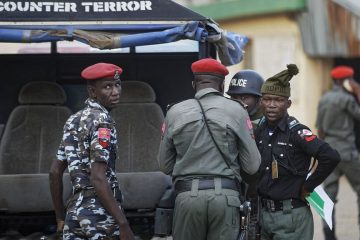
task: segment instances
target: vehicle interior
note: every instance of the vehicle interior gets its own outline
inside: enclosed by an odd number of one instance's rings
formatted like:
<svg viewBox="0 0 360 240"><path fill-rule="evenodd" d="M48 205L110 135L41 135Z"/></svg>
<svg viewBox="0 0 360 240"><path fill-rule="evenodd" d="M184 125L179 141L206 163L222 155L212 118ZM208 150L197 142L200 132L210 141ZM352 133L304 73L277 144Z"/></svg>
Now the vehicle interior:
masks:
<svg viewBox="0 0 360 240"><path fill-rule="evenodd" d="M94 63L107 62L121 66L124 70L121 76L122 84L122 95L119 105L110 112L117 123L118 141L118 159L116 169L124 199L123 207L135 234L147 239L155 235L164 236L171 234L171 221L174 196L172 188L171 178L160 171L157 155L161 134L161 128L167 105L193 97L191 63L200 58L199 48L205 48L209 46L199 46L196 41L196 48L192 42L190 50L178 52L174 50L161 52L142 51L134 48L124 53L115 52L95 53L59 53L53 43L49 53L24 53L0 54L0 71L3 79L0 93L0 168L0 236L10 230L16 230L25 235L35 232L50 234L54 232L56 226L49 187L48 174L51 163L54 159L62 134L63 125L69 116L82 108L87 97L86 82L79 76L82 69ZM71 186L68 173L64 175L64 202L71 194Z"/></svg>

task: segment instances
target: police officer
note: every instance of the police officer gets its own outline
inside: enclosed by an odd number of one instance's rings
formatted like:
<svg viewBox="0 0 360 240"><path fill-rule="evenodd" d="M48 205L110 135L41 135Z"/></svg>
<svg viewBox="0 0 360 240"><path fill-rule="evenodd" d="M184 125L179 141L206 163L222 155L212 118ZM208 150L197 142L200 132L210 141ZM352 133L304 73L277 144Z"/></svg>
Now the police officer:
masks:
<svg viewBox="0 0 360 240"><path fill-rule="evenodd" d="M115 172L116 148L117 138L116 134L115 123L109 114L109 110L113 108L119 101L121 90L120 76L122 69L116 65L105 63L100 63L84 68L81 75L88 83L89 98L85 101L86 107L70 117L65 124L63 137L58 150L57 159L53 162L50 172L50 185L58 226L59 232L63 226L63 239L110 239L133 240L134 236L122 211L120 203L121 196ZM67 206L66 219L62 195L62 177L66 167L68 169L73 187L73 194Z"/></svg>
<svg viewBox="0 0 360 240"><path fill-rule="evenodd" d="M353 90L350 88L355 87L353 78L354 70L346 66L337 66L330 72L333 79L333 88L322 97L318 106L317 127L319 130L319 135L339 152L342 160L337 167L324 182L324 187L330 198L336 203L336 199L339 186L339 179L342 175L346 176L357 195L357 199L358 209L360 209L360 180L359 176L360 170L360 166L359 153L356 147L355 140L354 121L360 121L360 106L355 98L352 94ZM334 227L332 232L324 223L324 228L325 238L328 240L336 239L335 234L335 218L333 218L333 223ZM343 87L348 81L351 93ZM359 220L360 223L360 215Z"/></svg>
<svg viewBox="0 0 360 240"><path fill-rule="evenodd" d="M260 74L253 70L241 70L233 76L230 82L229 88L227 94L233 99L239 100L247 105L247 110L249 114L250 118L253 123L254 127L256 127L260 119L262 118L263 114L262 110L260 106L260 99L262 95L261 92L261 88L264 81Z"/></svg>
<svg viewBox="0 0 360 240"><path fill-rule="evenodd" d="M318 138L306 126L301 124L294 118L288 115L287 110L291 105L290 94L290 79L299 72L295 64L289 64L287 69L268 79L262 86L262 98L261 103L264 109L264 116L255 132L256 140L262 159L259 171L258 185L258 193L261 199L261 214L260 219L262 240L271 239L313 239L313 220L311 211L305 199L332 171L340 160L339 154L326 143ZM307 178L312 156L318 161L317 169Z"/></svg>
<svg viewBox="0 0 360 240"><path fill-rule="evenodd" d="M260 75L260 74L253 70L241 70L232 77L234 78L231 79L227 93L233 99L241 101L247 105L247 110L253 125L254 129L256 129L258 123L263 116L263 112L260 106L261 90L262 84L264 83L264 79ZM247 199L249 199L251 203L251 212L249 225L248 230L248 239L255 239L256 235L259 231L256 227L258 223L258 205L256 187L256 174L250 175L242 172L242 177L247 184L248 184Z"/></svg>
<svg viewBox="0 0 360 240"><path fill-rule="evenodd" d="M225 98L222 94L224 82L224 77L228 74L228 70L216 60L207 58L194 62L191 67L194 77L193 86L196 91L195 99L190 99L173 105L168 111L162 129L162 137L158 157L164 172L172 175L177 195L175 203L175 209L173 225L173 234L174 240L216 240L220 239L235 240L239 233L239 214L240 198L238 185L236 179L240 179L239 168L250 174L254 174L257 170L260 163L260 156L253 138L253 134L251 122L245 109L239 102Z"/></svg>

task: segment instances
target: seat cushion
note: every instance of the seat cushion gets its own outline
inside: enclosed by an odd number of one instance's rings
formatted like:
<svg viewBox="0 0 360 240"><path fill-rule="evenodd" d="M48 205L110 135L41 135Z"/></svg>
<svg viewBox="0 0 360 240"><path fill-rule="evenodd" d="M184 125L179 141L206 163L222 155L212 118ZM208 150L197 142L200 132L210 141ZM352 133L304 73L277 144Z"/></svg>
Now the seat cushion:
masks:
<svg viewBox="0 0 360 240"><path fill-rule="evenodd" d="M117 176L124 198L123 208L128 210L135 209L155 209L161 198L168 188L170 190L172 185L170 176L166 175L161 172L147 172L145 173L117 173Z"/></svg>
<svg viewBox="0 0 360 240"><path fill-rule="evenodd" d="M53 207L49 184L49 174L19 174L17 175L0 175L0 210L9 212L10 213L33 212L40 212L53 211ZM64 202L68 199L71 194L72 190L69 174L64 174L63 180L64 184Z"/></svg>

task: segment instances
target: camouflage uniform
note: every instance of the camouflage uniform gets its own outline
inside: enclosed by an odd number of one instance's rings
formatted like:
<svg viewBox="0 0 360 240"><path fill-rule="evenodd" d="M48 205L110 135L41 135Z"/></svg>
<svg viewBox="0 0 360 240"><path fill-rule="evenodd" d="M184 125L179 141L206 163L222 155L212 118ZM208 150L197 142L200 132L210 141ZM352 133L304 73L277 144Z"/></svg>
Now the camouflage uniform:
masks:
<svg viewBox="0 0 360 240"><path fill-rule="evenodd" d="M102 205L95 193L94 187L90 184L90 173L91 163L96 162L104 162L107 164L106 177L112 189L118 189L118 184L115 172L116 148L117 144L115 123L110 116L107 110L96 101L92 99L87 99L85 108L70 117L65 124L63 136L57 155L58 160L68 162L68 169L73 187L73 195L68 203L63 235L65 239L119 239L119 229L113 218Z"/></svg>

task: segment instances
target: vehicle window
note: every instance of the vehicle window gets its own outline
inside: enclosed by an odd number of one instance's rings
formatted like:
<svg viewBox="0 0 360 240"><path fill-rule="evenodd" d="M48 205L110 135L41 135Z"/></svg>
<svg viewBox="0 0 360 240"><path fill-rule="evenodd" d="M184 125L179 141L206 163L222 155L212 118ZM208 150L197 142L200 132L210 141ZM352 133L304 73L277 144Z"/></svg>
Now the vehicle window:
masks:
<svg viewBox="0 0 360 240"><path fill-rule="evenodd" d="M51 52L51 43L47 42L45 43L0 43L0 54L50 54Z"/></svg>
<svg viewBox="0 0 360 240"><path fill-rule="evenodd" d="M130 48L107 49L103 50L95 48L94 48L84 43L76 41L60 41L58 42L57 43L57 52L61 54L67 54L86 53L90 53L88 54L95 53L130 53Z"/></svg>
<svg viewBox="0 0 360 240"><path fill-rule="evenodd" d="M160 44L144 46L139 46L134 49L138 53L144 53L165 52L198 52L199 50L199 45L197 41L189 40L180 40L180 41L169 43L164 44Z"/></svg>

